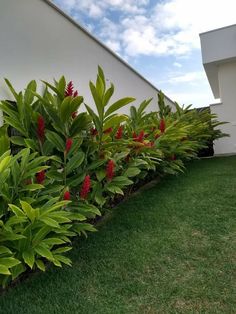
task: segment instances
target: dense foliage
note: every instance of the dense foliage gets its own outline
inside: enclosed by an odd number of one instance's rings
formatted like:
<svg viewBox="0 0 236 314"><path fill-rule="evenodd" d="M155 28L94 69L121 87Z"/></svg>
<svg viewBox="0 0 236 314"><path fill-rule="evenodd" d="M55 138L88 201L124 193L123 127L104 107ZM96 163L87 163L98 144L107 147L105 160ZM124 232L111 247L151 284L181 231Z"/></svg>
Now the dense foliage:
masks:
<svg viewBox="0 0 236 314"><path fill-rule="evenodd" d="M220 124L208 109L200 111L188 108L183 109L176 103L174 110L164 104L164 94L158 93L159 110L155 112L145 112L152 99L144 100L138 107L131 106L129 116L121 113L123 107L133 102L134 98L128 97L112 102L114 88L112 84L107 88L103 70L99 66L96 83L89 82L95 106L85 105L86 111L82 111L80 107L84 102L83 97L76 92L71 81L67 84L64 76L52 85L46 82L43 95L38 93L35 81L31 81L23 92L16 92L10 82L5 80L16 101L1 101L0 108L4 114L4 126L0 128L0 278L0 283L4 286L29 269L45 270L45 262L51 262L55 265L61 267L63 263L70 265L71 261L64 255L71 247L71 238L95 230L93 223L97 216L104 214L116 200L117 196L129 193L132 186L149 179L154 175L159 176L166 173L175 174L184 169L184 161L195 158L199 150L205 147L208 141L224 136L216 127Z"/></svg>

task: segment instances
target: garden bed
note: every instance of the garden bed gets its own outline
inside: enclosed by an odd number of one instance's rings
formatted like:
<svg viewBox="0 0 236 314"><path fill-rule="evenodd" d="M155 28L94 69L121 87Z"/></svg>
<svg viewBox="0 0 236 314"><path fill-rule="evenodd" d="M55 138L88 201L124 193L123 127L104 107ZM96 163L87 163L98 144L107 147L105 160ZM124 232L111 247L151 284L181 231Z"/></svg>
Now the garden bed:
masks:
<svg viewBox="0 0 236 314"><path fill-rule="evenodd" d="M166 177L156 185L138 194L119 205L99 227L99 232L90 235L87 240L80 239L70 254L74 266L61 269L52 267L45 273L39 273L9 291L0 297L0 307L2 312L7 314L72 313L100 314L121 313L233 313L235 308L235 266L234 262L235 242L235 200L236 178L235 171L236 157L228 157L199 160L189 164L186 174Z"/></svg>

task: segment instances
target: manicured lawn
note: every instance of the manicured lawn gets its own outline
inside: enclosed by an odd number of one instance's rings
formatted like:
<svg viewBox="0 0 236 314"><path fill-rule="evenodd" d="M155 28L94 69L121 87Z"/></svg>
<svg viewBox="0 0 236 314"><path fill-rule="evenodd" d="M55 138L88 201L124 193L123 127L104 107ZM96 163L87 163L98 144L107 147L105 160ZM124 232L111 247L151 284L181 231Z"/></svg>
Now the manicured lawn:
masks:
<svg viewBox="0 0 236 314"><path fill-rule="evenodd" d="M235 313L236 306L235 269L236 173L236 157L226 157L191 162L185 174L166 178L148 190L144 190L118 206L99 228L99 232L89 236L87 240L79 239L78 245L71 253L73 268L56 269L52 267L45 273L36 274L0 297L0 313L24 314L79 313L110 314L151 313Z"/></svg>

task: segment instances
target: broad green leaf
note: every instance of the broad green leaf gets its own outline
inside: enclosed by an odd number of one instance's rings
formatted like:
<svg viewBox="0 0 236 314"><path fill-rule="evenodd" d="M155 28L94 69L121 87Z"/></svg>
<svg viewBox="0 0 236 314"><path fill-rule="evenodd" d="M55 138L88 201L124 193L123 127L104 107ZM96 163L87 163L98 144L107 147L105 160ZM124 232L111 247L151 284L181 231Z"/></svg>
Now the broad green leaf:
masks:
<svg viewBox="0 0 236 314"><path fill-rule="evenodd" d="M43 222L47 225L54 228L60 228L60 226L57 221L49 217L40 217L39 220Z"/></svg>
<svg viewBox="0 0 236 314"><path fill-rule="evenodd" d="M10 90L17 102L18 98L18 94L13 87L9 80L5 78L6 79L4 79Z"/></svg>
<svg viewBox="0 0 236 314"><path fill-rule="evenodd" d="M66 85L66 81L64 76L62 76L59 81L57 85L57 88L60 94L63 95L65 94Z"/></svg>
<svg viewBox="0 0 236 314"><path fill-rule="evenodd" d="M124 173L125 176L129 177L133 177L138 175L141 171L139 168L135 167L129 167Z"/></svg>
<svg viewBox="0 0 236 314"><path fill-rule="evenodd" d="M25 139L23 137L19 136L12 136L11 135L10 140L13 144L21 146L25 146Z"/></svg>
<svg viewBox="0 0 236 314"><path fill-rule="evenodd" d="M8 268L10 268L15 266L21 263L20 261L12 257L2 257L4 258L0 258L0 265L4 265L5 266Z"/></svg>
<svg viewBox="0 0 236 314"><path fill-rule="evenodd" d="M21 263L22 264L19 264L15 266L11 269L12 279L13 280L15 279L22 273L26 270L25 266Z"/></svg>
<svg viewBox="0 0 236 314"><path fill-rule="evenodd" d="M101 182L106 176L106 171L104 169L100 169L96 171L96 176L99 182Z"/></svg>
<svg viewBox="0 0 236 314"><path fill-rule="evenodd" d="M46 139L47 137L48 141L50 141L55 148L62 152L64 152L65 148L65 143L63 139L55 132L47 130L46 135Z"/></svg>
<svg viewBox="0 0 236 314"><path fill-rule="evenodd" d="M25 213L17 206L13 204L8 204L8 205L15 215L19 217L25 217Z"/></svg>
<svg viewBox="0 0 236 314"><path fill-rule="evenodd" d="M69 117L70 117L72 112L70 107L71 105L72 100L72 96L69 96L65 98L64 99L61 104L60 109L60 116L62 121L65 122L66 122Z"/></svg>
<svg viewBox="0 0 236 314"><path fill-rule="evenodd" d="M110 128L111 127L116 127L122 123L123 122L128 120L128 117L125 115L121 115L115 114L117 115L112 115L111 118L106 118L103 128L103 131Z"/></svg>
<svg viewBox="0 0 236 314"><path fill-rule="evenodd" d="M5 266L0 264L0 274L7 275L11 275L11 273L8 268L8 267Z"/></svg>
<svg viewBox="0 0 236 314"><path fill-rule="evenodd" d="M90 81L89 85L90 87L91 92L96 106L100 121L101 119L102 121L103 115L103 111L104 109L101 97L98 92L94 84Z"/></svg>
<svg viewBox="0 0 236 314"><path fill-rule="evenodd" d="M39 190L45 188L43 185L39 184L30 184L26 185L23 189L20 190L23 191L34 191Z"/></svg>
<svg viewBox="0 0 236 314"><path fill-rule="evenodd" d="M46 258L51 261L54 259L53 256L51 252L45 245L39 244L39 245L35 247L35 251L41 256Z"/></svg>
<svg viewBox="0 0 236 314"><path fill-rule="evenodd" d="M95 127L98 131L99 132L101 133L102 132L102 128L101 123L99 119L99 118L89 106L85 104L85 106L94 123Z"/></svg>
<svg viewBox="0 0 236 314"><path fill-rule="evenodd" d="M54 255L54 258L59 261L69 266L73 265L72 264L71 260L69 258L62 255L56 255L58 254Z"/></svg>
<svg viewBox="0 0 236 314"><path fill-rule="evenodd" d="M36 263L37 267L42 271L44 272L46 270L45 265L42 260L38 259L37 258Z"/></svg>
<svg viewBox="0 0 236 314"><path fill-rule="evenodd" d="M20 203L24 212L25 212L27 216L31 221L33 223L36 217L36 210L34 208L33 209L31 205L26 202L21 200Z"/></svg>
<svg viewBox="0 0 236 314"><path fill-rule="evenodd" d="M117 101L111 105L108 109L105 114L105 117L107 117L114 112L130 103L136 100L134 99L136 98L129 97L125 97L127 98L123 98Z"/></svg>
<svg viewBox="0 0 236 314"><path fill-rule="evenodd" d="M112 192L114 194L119 194L124 195L124 194L120 187L116 185L110 184L108 185L106 186L108 187L106 187L108 191Z"/></svg>
<svg viewBox="0 0 236 314"><path fill-rule="evenodd" d="M118 177L114 177L112 181L114 183L118 185L124 186L133 184L133 181L132 181L126 177L124 176L116 176Z"/></svg>
<svg viewBox="0 0 236 314"><path fill-rule="evenodd" d="M111 98L114 92L114 86L112 83L111 86L106 92L104 96L103 100L104 108L109 102L109 101Z"/></svg>
<svg viewBox="0 0 236 314"><path fill-rule="evenodd" d="M32 269L35 262L35 254L33 249L29 249L29 250L23 252L22 256L26 264Z"/></svg>
<svg viewBox="0 0 236 314"><path fill-rule="evenodd" d="M32 80L27 86L24 96L24 102L28 104L31 104L33 101L35 96L34 95L32 92L36 92L37 85L35 80Z"/></svg>
<svg viewBox="0 0 236 314"><path fill-rule="evenodd" d="M98 230L92 225L87 223L78 223L80 224L76 224L75 227L76 231L79 233L83 231L97 232L96 231Z"/></svg>
<svg viewBox="0 0 236 314"><path fill-rule="evenodd" d="M82 151L80 151L74 155L69 161L66 166L66 170L67 174L71 174L70 173L81 165L84 159L85 155Z"/></svg>
<svg viewBox="0 0 236 314"><path fill-rule="evenodd" d="M9 139L7 131L8 127L7 125L2 125L4 126L0 127L0 156L4 153L10 149L10 139Z"/></svg>
<svg viewBox="0 0 236 314"><path fill-rule="evenodd" d="M4 246L0 246L0 254L12 254L12 252L8 247Z"/></svg>
<svg viewBox="0 0 236 314"><path fill-rule="evenodd" d="M0 173L6 169L10 163L11 159L11 156L6 156L0 163Z"/></svg>

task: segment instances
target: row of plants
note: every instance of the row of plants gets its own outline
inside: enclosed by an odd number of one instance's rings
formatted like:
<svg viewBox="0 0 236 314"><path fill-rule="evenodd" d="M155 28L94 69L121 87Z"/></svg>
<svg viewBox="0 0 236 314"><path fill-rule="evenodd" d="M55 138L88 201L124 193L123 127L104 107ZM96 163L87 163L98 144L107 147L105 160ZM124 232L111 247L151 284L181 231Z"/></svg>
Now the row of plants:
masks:
<svg viewBox="0 0 236 314"><path fill-rule="evenodd" d="M132 103L135 99L130 97L122 98L115 102L111 101L114 91L114 85L106 86L106 80L102 70L99 66L96 82L89 83L94 105L89 106L74 88L72 82L67 83L64 77L52 84L44 81L45 91L40 95L35 81L31 81L23 91L17 92L8 80L6 81L15 101L1 101L0 107L4 115L4 125L0 129L0 282L3 287L27 271L38 269L45 271L48 261L59 267L63 264L72 265L66 254L72 247L72 238L95 231L94 222L99 216L104 215L119 198L131 192L133 187L154 177L166 174L175 174L184 170L184 162L196 157L199 150L205 147L209 140L214 140L224 135L216 128L220 123L208 109L199 112L189 107L183 108L176 103L174 110L165 104L163 93L158 94L157 109L154 113L147 110L152 99L145 100L138 106L130 106L130 115L121 114L122 108ZM84 105L85 111L80 107Z"/></svg>

